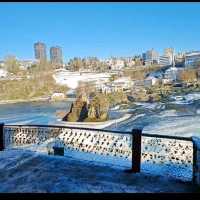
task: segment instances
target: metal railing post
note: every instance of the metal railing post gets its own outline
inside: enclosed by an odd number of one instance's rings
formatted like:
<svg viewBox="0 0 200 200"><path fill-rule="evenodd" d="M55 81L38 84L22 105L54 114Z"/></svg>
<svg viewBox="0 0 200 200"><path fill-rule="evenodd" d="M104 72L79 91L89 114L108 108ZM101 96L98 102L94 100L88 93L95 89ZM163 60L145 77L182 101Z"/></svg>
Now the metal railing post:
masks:
<svg viewBox="0 0 200 200"><path fill-rule="evenodd" d="M140 129L133 129L132 132L132 164L131 169L127 170L125 170L125 172L132 173L136 173L140 172L141 160L141 144L142 130Z"/></svg>
<svg viewBox="0 0 200 200"><path fill-rule="evenodd" d="M4 133L3 135L4 127L4 123L0 123L0 151L3 151L4 149Z"/></svg>
<svg viewBox="0 0 200 200"><path fill-rule="evenodd" d="M193 184L200 186L200 138L192 136L194 137L192 137L193 147L193 173L192 180Z"/></svg>
<svg viewBox="0 0 200 200"><path fill-rule="evenodd" d="M132 132L132 171L135 173L140 172L141 160L141 140L142 130L140 129L133 129Z"/></svg>

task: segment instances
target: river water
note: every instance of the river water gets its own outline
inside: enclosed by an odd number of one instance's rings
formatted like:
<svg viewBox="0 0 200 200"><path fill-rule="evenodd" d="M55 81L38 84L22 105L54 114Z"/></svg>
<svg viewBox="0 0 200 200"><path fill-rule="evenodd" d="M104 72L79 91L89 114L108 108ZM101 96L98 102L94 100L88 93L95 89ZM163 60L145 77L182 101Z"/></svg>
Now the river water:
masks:
<svg viewBox="0 0 200 200"><path fill-rule="evenodd" d="M111 130L131 131L134 128L143 128L143 132L154 134L174 135L185 136L200 136L200 93L192 93L187 95L177 96L171 96L167 102L147 103L137 103L133 106L127 109L123 109L119 107L110 111L109 115L111 119L118 118L127 113L131 113L132 117L126 121L118 123L106 128L106 129ZM61 123L56 113L60 111L69 111L70 106L72 102L70 101L65 101L61 102L39 102L8 104L4 104L0 105L0 122L3 122L7 124L57 124Z"/></svg>
<svg viewBox="0 0 200 200"><path fill-rule="evenodd" d="M31 102L23 103L5 104L1 104L0 107L0 122L2 122L6 124L39 124L37 125L44 124L62 124L61 120L57 114L61 111L69 112L72 101L60 101L58 102ZM125 114L119 111L110 110L109 113L109 118L111 119L115 119L123 116Z"/></svg>
<svg viewBox="0 0 200 200"><path fill-rule="evenodd" d="M50 124L56 122L57 118L56 113L58 111L66 111L70 108L71 102L64 101L62 102L30 102L24 103L4 104L0 105L0 121L5 123L8 124Z"/></svg>
<svg viewBox="0 0 200 200"><path fill-rule="evenodd" d="M192 93L187 95L177 96L171 96L167 102L149 103L137 103L137 106L132 108L128 112L133 114L132 118L124 122L122 122L116 127L108 127L107 129L117 130L130 131L134 128L142 128L144 133L154 134L158 134L179 136L183 136L187 137L192 136L200 136L200 93Z"/></svg>

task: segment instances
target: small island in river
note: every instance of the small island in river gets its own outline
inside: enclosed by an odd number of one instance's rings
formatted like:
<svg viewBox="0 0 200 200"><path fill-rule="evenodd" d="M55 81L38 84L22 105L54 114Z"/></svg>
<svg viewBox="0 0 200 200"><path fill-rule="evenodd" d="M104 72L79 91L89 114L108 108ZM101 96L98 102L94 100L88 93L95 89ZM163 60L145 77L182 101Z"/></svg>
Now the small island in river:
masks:
<svg viewBox="0 0 200 200"><path fill-rule="evenodd" d="M63 118L62 120L64 121L73 122L102 122L108 120L109 102L104 96L105 95L100 94L96 95L90 99L84 94L80 94L82 95L79 95L75 102L72 103L70 110Z"/></svg>

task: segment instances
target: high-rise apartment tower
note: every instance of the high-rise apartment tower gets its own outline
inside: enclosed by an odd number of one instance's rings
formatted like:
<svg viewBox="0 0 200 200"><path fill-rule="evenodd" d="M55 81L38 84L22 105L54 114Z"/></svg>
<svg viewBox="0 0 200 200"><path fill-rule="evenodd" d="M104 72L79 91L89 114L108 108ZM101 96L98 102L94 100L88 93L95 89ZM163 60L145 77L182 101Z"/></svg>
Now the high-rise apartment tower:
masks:
<svg viewBox="0 0 200 200"><path fill-rule="evenodd" d="M53 64L57 67L59 67L63 65L62 51L61 47L57 46L53 47L51 47L50 50L50 55L51 63Z"/></svg>
<svg viewBox="0 0 200 200"><path fill-rule="evenodd" d="M38 42L34 44L35 59L40 60L46 60L47 59L46 52L46 45L45 44L41 42Z"/></svg>

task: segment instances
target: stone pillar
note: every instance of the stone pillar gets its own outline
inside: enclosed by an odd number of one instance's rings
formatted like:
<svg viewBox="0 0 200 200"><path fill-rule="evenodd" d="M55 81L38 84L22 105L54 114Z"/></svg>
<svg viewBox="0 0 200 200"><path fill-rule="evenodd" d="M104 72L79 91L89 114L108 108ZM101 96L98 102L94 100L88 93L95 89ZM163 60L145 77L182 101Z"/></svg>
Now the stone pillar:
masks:
<svg viewBox="0 0 200 200"><path fill-rule="evenodd" d="M193 145L193 183L200 186L200 138L198 137L192 137Z"/></svg>

